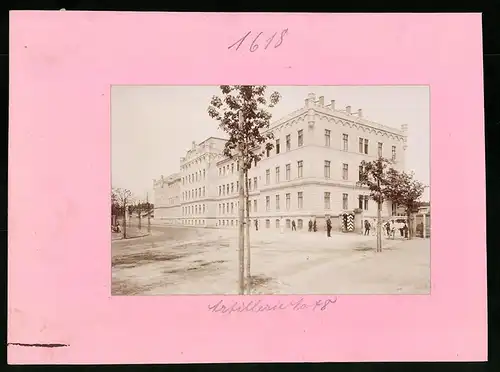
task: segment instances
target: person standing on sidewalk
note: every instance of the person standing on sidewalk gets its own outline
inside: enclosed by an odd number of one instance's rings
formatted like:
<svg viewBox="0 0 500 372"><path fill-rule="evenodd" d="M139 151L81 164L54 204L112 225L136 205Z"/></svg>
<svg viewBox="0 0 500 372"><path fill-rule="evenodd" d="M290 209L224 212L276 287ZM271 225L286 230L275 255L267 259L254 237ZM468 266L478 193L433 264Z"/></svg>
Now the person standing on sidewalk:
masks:
<svg viewBox="0 0 500 372"><path fill-rule="evenodd" d="M313 225L313 232L317 232L317 225L316 220L314 220Z"/></svg>
<svg viewBox="0 0 500 372"><path fill-rule="evenodd" d="M370 224L368 220L365 220L364 222L364 226L365 230L364 235L369 235L370 231Z"/></svg>
<svg viewBox="0 0 500 372"><path fill-rule="evenodd" d="M258 230L258 221L256 218L254 222L255 224L255 228L257 232Z"/></svg>
<svg viewBox="0 0 500 372"><path fill-rule="evenodd" d="M312 230L313 224L311 219L310 218L308 225L308 231L311 232L312 232Z"/></svg>
<svg viewBox="0 0 500 372"><path fill-rule="evenodd" d="M296 225L295 220L292 220L292 225L291 223L292 231L296 231Z"/></svg>
<svg viewBox="0 0 500 372"><path fill-rule="evenodd" d="M331 223L330 217L328 217L326 221L327 237L331 237L332 224Z"/></svg>

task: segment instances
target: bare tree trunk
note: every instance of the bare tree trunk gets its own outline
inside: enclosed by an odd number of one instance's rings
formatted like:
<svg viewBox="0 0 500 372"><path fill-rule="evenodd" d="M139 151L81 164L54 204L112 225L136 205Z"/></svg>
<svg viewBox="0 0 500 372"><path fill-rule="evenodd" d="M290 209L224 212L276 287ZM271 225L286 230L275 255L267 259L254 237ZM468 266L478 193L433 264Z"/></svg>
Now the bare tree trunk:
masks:
<svg viewBox="0 0 500 372"><path fill-rule="evenodd" d="M123 223L123 238L126 239L127 237L127 204L128 203L124 202L124 206Z"/></svg>
<svg viewBox="0 0 500 372"><path fill-rule="evenodd" d="M246 270L247 290L247 294L251 294L251 286L252 288L251 279L251 259L250 236L250 209L249 192L248 175L248 171L245 171L245 196L246 218L246 227L245 225L246 235Z"/></svg>
<svg viewBox="0 0 500 372"><path fill-rule="evenodd" d="M407 212L407 219L408 235L408 239L410 240L412 239L413 231L413 224L412 215L411 211L409 212Z"/></svg>
<svg viewBox="0 0 500 372"><path fill-rule="evenodd" d="M147 193L147 205L148 213L147 217L148 233L149 235L151 232L151 212L152 214L151 208L149 202L149 193Z"/></svg>
<svg viewBox="0 0 500 372"><path fill-rule="evenodd" d="M141 218L141 214L139 211L138 216L138 227L140 231L142 227Z"/></svg>
<svg viewBox="0 0 500 372"><path fill-rule="evenodd" d="M245 220L244 209L245 198L244 189L244 177L243 148L243 143L239 143L239 155L238 159L239 165L239 220L239 243L238 247L239 265L239 295L244 295L244 289L245 285L244 280L245 279L244 274L244 252L244 224ZM239 113L239 123L241 129L243 126L243 114L241 110Z"/></svg>
<svg viewBox="0 0 500 372"><path fill-rule="evenodd" d="M382 252L382 240L381 217L382 203L378 203L377 206L377 232L376 230L377 236L377 252Z"/></svg>

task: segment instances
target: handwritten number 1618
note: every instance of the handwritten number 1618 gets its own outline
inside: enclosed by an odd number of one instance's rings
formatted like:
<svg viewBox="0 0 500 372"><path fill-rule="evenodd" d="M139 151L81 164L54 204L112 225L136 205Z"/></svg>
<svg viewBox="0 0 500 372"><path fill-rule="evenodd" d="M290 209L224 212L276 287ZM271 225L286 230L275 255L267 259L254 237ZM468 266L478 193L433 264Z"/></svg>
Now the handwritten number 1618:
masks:
<svg viewBox="0 0 500 372"><path fill-rule="evenodd" d="M269 38L264 42L264 50L268 49L272 42L275 41L274 48L278 48L283 42L285 36L288 32L288 28L281 31L279 38L278 36L277 38L278 32L276 32ZM263 32L259 32L253 39L249 47L250 52L255 52L260 47L259 40L262 36ZM244 35L244 36L228 47L228 49L235 48L234 50L238 50L251 34L252 32L250 31Z"/></svg>

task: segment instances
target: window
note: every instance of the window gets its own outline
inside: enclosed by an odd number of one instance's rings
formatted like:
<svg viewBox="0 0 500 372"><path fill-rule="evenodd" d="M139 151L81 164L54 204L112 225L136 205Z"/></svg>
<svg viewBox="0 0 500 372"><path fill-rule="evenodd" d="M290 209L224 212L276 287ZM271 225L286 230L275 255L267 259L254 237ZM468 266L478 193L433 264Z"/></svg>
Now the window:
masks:
<svg viewBox="0 0 500 372"><path fill-rule="evenodd" d="M222 194L225 195L225 185L222 185Z"/></svg>
<svg viewBox="0 0 500 372"><path fill-rule="evenodd" d="M298 172L297 176L298 178L302 178L303 176L303 161L298 161L297 164L298 168Z"/></svg>
<svg viewBox="0 0 500 372"><path fill-rule="evenodd" d="M286 164L286 180L289 181L291 177L291 166L290 164Z"/></svg>
<svg viewBox="0 0 500 372"><path fill-rule="evenodd" d="M235 203L231 202L231 213L234 213L234 204Z"/></svg>
<svg viewBox="0 0 500 372"><path fill-rule="evenodd" d="M288 211L290 208L291 195L292 194L288 193L286 195L286 210Z"/></svg>
<svg viewBox="0 0 500 372"><path fill-rule="evenodd" d="M270 157L270 148L266 148L266 156L269 157Z"/></svg>
<svg viewBox="0 0 500 372"><path fill-rule="evenodd" d="M270 183L270 169L267 169L266 172L266 185L269 185Z"/></svg>
<svg viewBox="0 0 500 372"><path fill-rule="evenodd" d="M205 213L206 207L204 203L203 206L203 213Z"/></svg>
<svg viewBox="0 0 500 372"><path fill-rule="evenodd" d="M358 171L358 180L361 181L363 180L364 176L364 170L362 165L360 165Z"/></svg>
<svg viewBox="0 0 500 372"><path fill-rule="evenodd" d="M348 151L348 134L343 134L343 148L342 146L343 151Z"/></svg>
<svg viewBox="0 0 500 372"><path fill-rule="evenodd" d="M281 220L277 219L276 218L275 223L276 228L280 228L280 221Z"/></svg>
<svg viewBox="0 0 500 372"><path fill-rule="evenodd" d="M205 196L206 192L205 186L203 186L203 196Z"/></svg>
<svg viewBox="0 0 500 372"><path fill-rule="evenodd" d="M198 189L195 189L195 198L198 198Z"/></svg>
<svg viewBox="0 0 500 372"><path fill-rule="evenodd" d="M222 214L225 214L225 203L223 203L222 206Z"/></svg>
<svg viewBox="0 0 500 372"><path fill-rule="evenodd" d="M234 173L234 163L232 163L231 166L231 173Z"/></svg>
<svg viewBox="0 0 500 372"><path fill-rule="evenodd" d="M359 153L363 153L364 152L363 149L363 138L359 138Z"/></svg>
<svg viewBox="0 0 500 372"><path fill-rule="evenodd" d="M257 190L258 188L258 186L257 177L254 177L254 190Z"/></svg>
<svg viewBox="0 0 500 372"><path fill-rule="evenodd" d="M270 228L270 221L271 220L267 219L265 221L266 228Z"/></svg>
<svg viewBox="0 0 500 372"><path fill-rule="evenodd" d="M227 175L226 174L226 168L224 165L223 170L223 176Z"/></svg>
<svg viewBox="0 0 500 372"><path fill-rule="evenodd" d="M231 193L235 192L234 191L234 183L231 183Z"/></svg>
<svg viewBox="0 0 500 372"><path fill-rule="evenodd" d="M254 202L254 212L257 212L257 200L254 200L253 204Z"/></svg>
<svg viewBox="0 0 500 372"><path fill-rule="evenodd" d="M342 204L343 202L342 207L345 211L346 210L348 209L348 195L347 193L343 193L342 196L343 200L342 201Z"/></svg>
<svg viewBox="0 0 500 372"><path fill-rule="evenodd" d="M324 192L324 208L328 210L331 207L330 192Z"/></svg>
<svg viewBox="0 0 500 372"><path fill-rule="evenodd" d="M291 147L291 135L286 135L286 151L290 151Z"/></svg>
<svg viewBox="0 0 500 372"><path fill-rule="evenodd" d="M286 219L286 227L288 230L291 226L290 219Z"/></svg>
<svg viewBox="0 0 500 372"><path fill-rule="evenodd" d="M364 197L364 210L368 210L368 203L369 197L370 196L366 195Z"/></svg>
<svg viewBox="0 0 500 372"><path fill-rule="evenodd" d="M230 192L230 186L228 183L226 186L227 193L229 196Z"/></svg>
<svg viewBox="0 0 500 372"><path fill-rule="evenodd" d="M363 203L364 197L363 195L359 195L358 198L358 207L359 209L363 209Z"/></svg>
<svg viewBox="0 0 500 372"><path fill-rule="evenodd" d="M368 139L364 139L364 154L368 154L368 147L369 141Z"/></svg>
<svg viewBox="0 0 500 372"><path fill-rule="evenodd" d="M231 226L235 225L234 224L234 220L231 220Z"/></svg>
<svg viewBox="0 0 500 372"><path fill-rule="evenodd" d="M325 129L325 146L330 147L331 137L330 138L331 131L327 129Z"/></svg>
<svg viewBox="0 0 500 372"><path fill-rule="evenodd" d="M221 204L218 205L219 215L223 214L222 213L222 208Z"/></svg>
<svg viewBox="0 0 500 372"><path fill-rule="evenodd" d="M303 227L303 221L302 219L298 219L297 222L297 227L298 229L302 229Z"/></svg>
<svg viewBox="0 0 500 372"><path fill-rule="evenodd" d="M382 157L383 155L383 144L382 142L378 142L378 157Z"/></svg>
<svg viewBox="0 0 500 372"><path fill-rule="evenodd" d="M279 166L275 168L275 177L276 181L274 182L279 183L280 181L280 168Z"/></svg>
<svg viewBox="0 0 500 372"><path fill-rule="evenodd" d="M237 181L236 184L236 192L239 192L239 181Z"/></svg>
<svg viewBox="0 0 500 372"><path fill-rule="evenodd" d="M303 207L303 192L299 192L297 193L298 197L298 209L302 209Z"/></svg>
<svg viewBox="0 0 500 372"><path fill-rule="evenodd" d="M326 160L324 162L324 177L328 179L330 178L330 161Z"/></svg>
<svg viewBox="0 0 500 372"><path fill-rule="evenodd" d="M247 184L248 191L251 191L252 189L252 182L251 178L248 178L248 186Z"/></svg>
<svg viewBox="0 0 500 372"><path fill-rule="evenodd" d="M396 146L392 146L392 160L395 161L396 159Z"/></svg>
<svg viewBox="0 0 500 372"><path fill-rule="evenodd" d="M203 179L206 179L206 172L204 168L203 173Z"/></svg>
<svg viewBox="0 0 500 372"><path fill-rule="evenodd" d="M280 152L280 141L281 140L277 139L275 144L276 150L276 154L279 154Z"/></svg>
<svg viewBox="0 0 500 372"><path fill-rule="evenodd" d="M270 196L266 196L266 211L270 211Z"/></svg>
<svg viewBox="0 0 500 372"><path fill-rule="evenodd" d="M298 133L298 147L304 146L303 145L303 130L299 130Z"/></svg>
<svg viewBox="0 0 500 372"><path fill-rule="evenodd" d="M348 164L344 163L342 166L342 179L344 180L348 180Z"/></svg>
<svg viewBox="0 0 500 372"><path fill-rule="evenodd" d="M276 195L276 211L280 211L280 196L278 195Z"/></svg>

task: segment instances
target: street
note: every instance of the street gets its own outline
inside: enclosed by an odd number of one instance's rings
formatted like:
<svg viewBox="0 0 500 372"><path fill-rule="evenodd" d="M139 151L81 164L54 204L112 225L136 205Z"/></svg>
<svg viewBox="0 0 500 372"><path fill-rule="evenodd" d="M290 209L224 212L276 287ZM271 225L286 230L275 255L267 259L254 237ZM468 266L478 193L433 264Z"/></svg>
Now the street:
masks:
<svg viewBox="0 0 500 372"><path fill-rule="evenodd" d="M430 290L430 240L415 238L411 240L383 239L384 252L375 253L376 237L345 233L333 233L329 239L324 232L310 233L306 231L294 232L289 230L282 234L274 229L251 231L251 269L254 282L252 293L257 294L428 294ZM223 294L237 294L238 282L238 270L237 229L200 229L152 225L152 234L146 237L112 242L112 295Z"/></svg>

